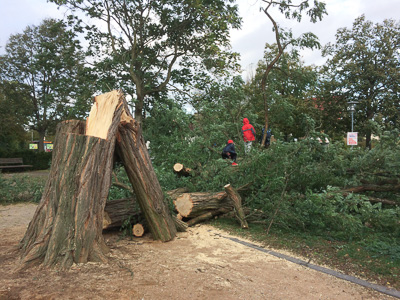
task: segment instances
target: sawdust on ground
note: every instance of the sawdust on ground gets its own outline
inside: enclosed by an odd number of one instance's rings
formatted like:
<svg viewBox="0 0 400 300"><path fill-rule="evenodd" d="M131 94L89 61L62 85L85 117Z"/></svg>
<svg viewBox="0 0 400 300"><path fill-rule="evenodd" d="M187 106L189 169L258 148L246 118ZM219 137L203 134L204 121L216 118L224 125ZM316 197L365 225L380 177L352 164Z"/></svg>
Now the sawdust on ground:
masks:
<svg viewBox="0 0 400 300"><path fill-rule="evenodd" d="M393 299L392 297L286 261L227 239L229 234L205 224L191 228L186 233L179 233L173 241L165 243L153 241L149 235L139 238L120 238L119 232L110 232L103 234L110 249L108 264L92 263L73 265L70 270L64 272L36 267L23 271L17 271L19 260L17 246L23 236L36 208L35 204L18 204L0 207L0 299L160 299L320 299Z"/></svg>

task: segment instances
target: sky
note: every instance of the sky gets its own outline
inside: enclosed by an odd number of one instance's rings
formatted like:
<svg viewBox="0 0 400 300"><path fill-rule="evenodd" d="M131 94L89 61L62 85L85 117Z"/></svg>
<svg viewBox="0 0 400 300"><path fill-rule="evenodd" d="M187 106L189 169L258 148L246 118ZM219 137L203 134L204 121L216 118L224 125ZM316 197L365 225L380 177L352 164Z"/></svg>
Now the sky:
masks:
<svg viewBox="0 0 400 300"><path fill-rule="evenodd" d="M400 0L322 0L326 5L328 15L324 16L323 20L314 24L304 17L301 23L284 19L277 10L271 12L281 27L291 28L296 37L305 32L312 32L318 36L321 44L324 45L330 42L335 42L335 35L338 28L351 28L356 18L364 14L367 20L377 23L381 23L386 19L393 19L399 22ZM264 13L260 11L260 6L264 3L260 0L237 0L239 7L239 14L243 18L242 29L231 31L232 50L241 54L241 64L243 71L242 76L246 79L253 71L259 60L263 57L265 43L274 43L275 39L272 30L272 24ZM58 9L56 5L45 0L0 0L0 54L4 54L4 47L11 34L22 33L26 26L39 25L44 18L62 18L68 14L65 8ZM326 59L321 56L321 51L302 51L302 57L306 65L322 65ZM293 0L293 4L301 1Z"/></svg>

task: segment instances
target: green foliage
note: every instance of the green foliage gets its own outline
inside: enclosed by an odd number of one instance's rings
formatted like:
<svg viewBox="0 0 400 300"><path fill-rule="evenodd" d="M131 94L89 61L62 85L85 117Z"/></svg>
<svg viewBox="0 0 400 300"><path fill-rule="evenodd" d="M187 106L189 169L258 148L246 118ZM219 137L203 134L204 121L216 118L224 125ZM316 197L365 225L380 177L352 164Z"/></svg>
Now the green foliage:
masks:
<svg viewBox="0 0 400 300"><path fill-rule="evenodd" d="M325 77L327 92L332 95L325 103L330 102L333 97L335 103L340 102L342 109L341 114L345 113L346 101L358 101L355 113L355 131L359 132L366 137L366 146L371 148L371 134L377 135L380 127L389 130L399 127L398 119L400 110L398 98L398 90L400 79L400 48L397 38L400 32L400 23L393 20L384 20L382 24L374 24L361 16L355 20L351 29L345 28L338 29L336 36L336 43L326 45L323 50L323 54L330 57L323 69ZM338 110L335 119L342 118ZM346 118L349 126L351 118ZM329 118L328 122L333 121Z"/></svg>
<svg viewBox="0 0 400 300"><path fill-rule="evenodd" d="M125 1L121 2L97 0L93 1L81 0L51 0L56 3L87 14L90 18L104 22L102 27L107 29L102 31L101 26L81 26L87 33L87 39L90 43L90 50L99 73L99 82L103 89L122 88L130 95L134 97L136 119L141 123L145 108L151 106L151 101L156 101L158 96L168 91L173 91L177 88L184 89L192 85L197 76L201 77L210 72L222 73L237 68L237 55L228 50L230 45L229 32L231 28L240 28L241 20L238 15L238 7L233 4L233 0L195 1L168 0L156 1Z"/></svg>
<svg viewBox="0 0 400 300"><path fill-rule="evenodd" d="M44 187L44 180L41 178L34 178L26 176L5 176L0 173L0 205L6 205L21 202L33 202L37 203L40 201Z"/></svg>
<svg viewBox="0 0 400 300"><path fill-rule="evenodd" d="M52 19L46 19L38 26L28 26L23 33L11 35L5 49L7 53L0 57L0 79L14 85L19 89L18 93L7 93L8 102L18 102L21 95L25 105L25 111L20 109L19 113L24 115L23 124L38 132L40 137L39 150L43 150L42 142L45 136L55 129L56 123L67 118L75 117L76 110L70 108L73 104L82 109L88 107L82 105L84 98L89 105L89 100L92 95L89 89L91 85L89 80L83 83L83 79L89 79L84 75L88 75L84 66L84 56L76 32L70 29L63 21Z"/></svg>

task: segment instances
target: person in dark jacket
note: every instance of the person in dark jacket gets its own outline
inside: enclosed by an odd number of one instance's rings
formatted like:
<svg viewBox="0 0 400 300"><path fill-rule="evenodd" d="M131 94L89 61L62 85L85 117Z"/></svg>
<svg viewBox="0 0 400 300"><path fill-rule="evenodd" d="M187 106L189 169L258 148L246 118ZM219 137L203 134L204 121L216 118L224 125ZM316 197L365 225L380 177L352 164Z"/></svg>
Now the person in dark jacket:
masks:
<svg viewBox="0 0 400 300"><path fill-rule="evenodd" d="M234 144L233 140L228 140L227 144L223 149L221 154L223 159L231 159L232 161L232 165L235 166L237 165L236 160L237 155Z"/></svg>
<svg viewBox="0 0 400 300"><path fill-rule="evenodd" d="M250 151L251 147L253 141L255 141L256 133L254 127L252 126L247 118L244 118L243 120L242 133L243 139L245 143L245 152L247 153Z"/></svg>

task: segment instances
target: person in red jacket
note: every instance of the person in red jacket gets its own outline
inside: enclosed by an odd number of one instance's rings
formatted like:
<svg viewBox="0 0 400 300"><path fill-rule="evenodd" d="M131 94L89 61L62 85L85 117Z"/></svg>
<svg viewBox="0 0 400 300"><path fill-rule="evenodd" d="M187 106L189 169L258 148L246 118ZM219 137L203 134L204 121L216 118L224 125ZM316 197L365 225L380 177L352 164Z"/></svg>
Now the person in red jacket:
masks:
<svg viewBox="0 0 400 300"><path fill-rule="evenodd" d="M250 151L251 147L253 141L255 141L256 133L254 127L252 126L247 118L244 118L243 121L242 133L243 139L245 143L245 153L247 153Z"/></svg>

